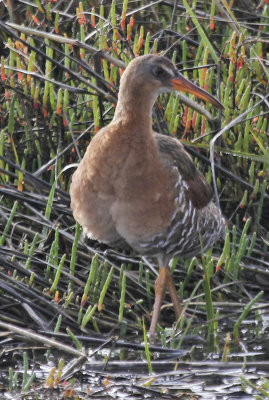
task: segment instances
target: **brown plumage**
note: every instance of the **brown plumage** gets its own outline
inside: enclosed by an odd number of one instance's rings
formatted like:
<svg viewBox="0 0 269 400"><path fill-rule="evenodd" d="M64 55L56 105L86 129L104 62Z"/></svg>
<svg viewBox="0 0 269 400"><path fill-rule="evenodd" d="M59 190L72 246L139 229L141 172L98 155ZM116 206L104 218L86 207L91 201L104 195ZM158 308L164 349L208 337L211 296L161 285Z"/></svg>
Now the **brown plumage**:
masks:
<svg viewBox="0 0 269 400"><path fill-rule="evenodd" d="M181 313L181 307L168 266L169 261L172 257L180 255L189 257L196 255L209 248L223 234L225 222L220 210L211 202L212 190L204 177L197 169L179 141L152 131L152 107L158 95L162 92L167 92L174 89L186 91L210 102L218 108L222 108L221 104L211 95L185 79L168 59L154 55L146 55L135 59L130 63L121 78L118 102L112 122L98 132L89 145L83 158L73 176L70 190L72 210L75 218L82 226L88 236L112 247L130 247L140 254L157 258L160 270L160 274L155 284L155 302L149 335L154 338L165 287L168 288L178 319Z"/></svg>

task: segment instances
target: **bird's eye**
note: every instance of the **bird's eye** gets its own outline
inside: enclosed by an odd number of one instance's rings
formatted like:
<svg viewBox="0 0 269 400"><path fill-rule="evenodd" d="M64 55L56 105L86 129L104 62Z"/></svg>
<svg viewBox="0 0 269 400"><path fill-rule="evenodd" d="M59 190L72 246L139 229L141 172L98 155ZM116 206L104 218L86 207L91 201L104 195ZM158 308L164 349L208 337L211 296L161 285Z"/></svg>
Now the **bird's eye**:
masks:
<svg viewBox="0 0 269 400"><path fill-rule="evenodd" d="M159 66L155 66L153 69L153 71L152 71L155 78L160 78L164 77L167 73L163 68Z"/></svg>

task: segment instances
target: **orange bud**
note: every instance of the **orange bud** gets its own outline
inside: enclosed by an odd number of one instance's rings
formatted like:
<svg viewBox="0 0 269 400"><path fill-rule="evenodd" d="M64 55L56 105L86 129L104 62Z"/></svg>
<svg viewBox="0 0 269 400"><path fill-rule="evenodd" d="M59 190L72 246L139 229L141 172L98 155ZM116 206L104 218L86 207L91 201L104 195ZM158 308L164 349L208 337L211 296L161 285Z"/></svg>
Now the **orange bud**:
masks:
<svg viewBox="0 0 269 400"><path fill-rule="evenodd" d="M35 24L40 25L40 23L38 19L34 14L32 17L32 18Z"/></svg>

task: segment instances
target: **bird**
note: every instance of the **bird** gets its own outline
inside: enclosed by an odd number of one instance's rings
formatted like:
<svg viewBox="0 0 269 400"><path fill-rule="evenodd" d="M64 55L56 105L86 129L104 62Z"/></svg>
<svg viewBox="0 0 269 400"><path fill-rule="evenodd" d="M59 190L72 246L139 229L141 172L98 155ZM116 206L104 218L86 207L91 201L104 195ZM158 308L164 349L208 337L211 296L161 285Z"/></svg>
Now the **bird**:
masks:
<svg viewBox="0 0 269 400"><path fill-rule="evenodd" d="M197 168L179 140L153 131L152 124L152 109L157 98L162 92L181 91L190 93L222 110L222 104L209 93L184 77L169 59L160 55L150 54L134 58L128 65L121 76L118 97L113 119L94 136L87 148L84 156L73 175L70 187L71 207L75 219L82 227L85 234L90 238L105 244L112 248L130 248L138 254L156 260L159 268L159 274L155 282L155 298L150 327L148 333L151 342L155 341L158 322L164 294L167 287L173 304L176 318L180 317L183 311L169 267L171 259L178 256L189 257L197 256L211 247L225 233L225 220L220 209L212 201L213 194L210 184Z"/></svg>

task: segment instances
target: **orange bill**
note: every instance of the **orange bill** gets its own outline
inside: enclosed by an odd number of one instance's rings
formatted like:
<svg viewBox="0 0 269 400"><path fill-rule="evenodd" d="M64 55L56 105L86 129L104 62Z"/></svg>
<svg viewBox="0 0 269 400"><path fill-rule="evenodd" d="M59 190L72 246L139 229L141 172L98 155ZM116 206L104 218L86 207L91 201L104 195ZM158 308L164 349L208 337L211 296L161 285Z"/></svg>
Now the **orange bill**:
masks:
<svg viewBox="0 0 269 400"><path fill-rule="evenodd" d="M224 107L216 98L206 91L198 86L187 79L181 74L179 73L177 78L171 79L170 83L171 83L174 90L181 91L193 94L199 98L212 104L216 107L222 110L224 109Z"/></svg>

